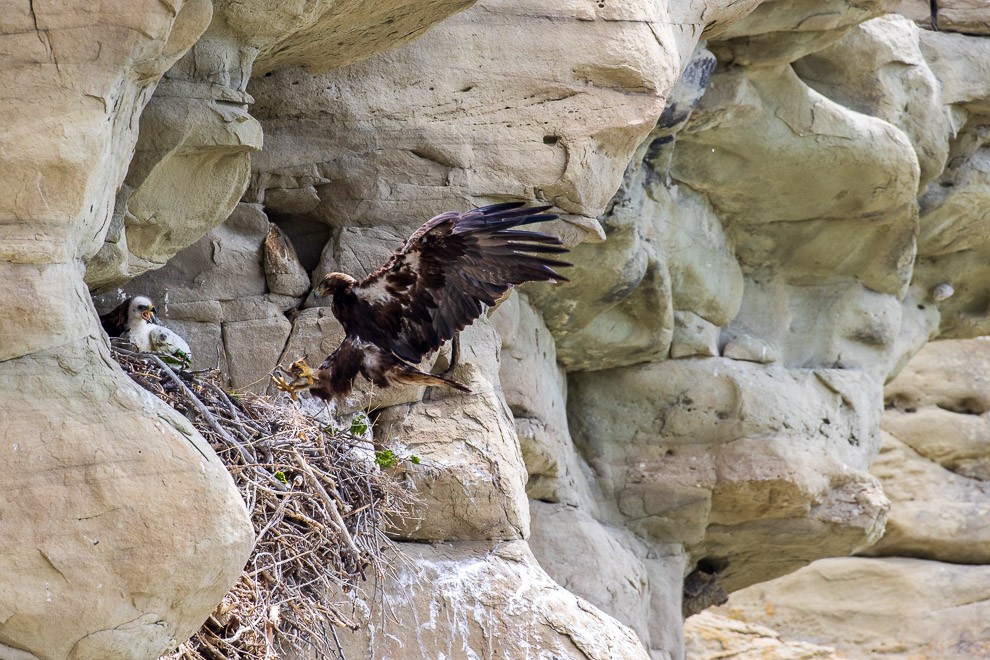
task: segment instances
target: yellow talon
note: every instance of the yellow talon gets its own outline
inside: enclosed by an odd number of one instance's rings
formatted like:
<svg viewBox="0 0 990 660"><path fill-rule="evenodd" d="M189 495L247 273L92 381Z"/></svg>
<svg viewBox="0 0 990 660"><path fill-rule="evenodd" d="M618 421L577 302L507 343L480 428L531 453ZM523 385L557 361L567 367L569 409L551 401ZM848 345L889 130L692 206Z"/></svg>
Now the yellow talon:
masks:
<svg viewBox="0 0 990 660"><path fill-rule="evenodd" d="M313 369L307 364L305 356L292 363L289 370L289 374L294 378L293 383L300 381L305 381L309 385L314 385L316 378Z"/></svg>
<svg viewBox="0 0 990 660"><path fill-rule="evenodd" d="M292 378L291 382L281 375L282 369L277 367L278 373L273 373L271 377L276 387L281 391L287 392L293 400L298 401L298 393L300 390L307 389L315 384L316 378L314 371L308 365L303 357L293 363L285 373Z"/></svg>
<svg viewBox="0 0 990 660"><path fill-rule="evenodd" d="M293 385L282 376L273 374L271 378L277 389L281 391L286 392L290 395L293 400L298 400L297 390Z"/></svg>

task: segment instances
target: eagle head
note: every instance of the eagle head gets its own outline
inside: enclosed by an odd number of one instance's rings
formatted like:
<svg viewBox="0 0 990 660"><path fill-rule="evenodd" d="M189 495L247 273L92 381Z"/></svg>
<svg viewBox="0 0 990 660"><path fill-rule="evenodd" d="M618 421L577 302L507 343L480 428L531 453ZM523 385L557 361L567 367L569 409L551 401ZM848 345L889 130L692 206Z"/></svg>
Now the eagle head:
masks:
<svg viewBox="0 0 990 660"><path fill-rule="evenodd" d="M334 295L342 291L347 290L357 284L357 280L349 275L338 272L333 272L324 276L320 283L313 289L317 296L324 297L330 295Z"/></svg>
<svg viewBox="0 0 990 660"><path fill-rule="evenodd" d="M144 296L136 296L131 301L129 308L129 321L135 321L142 319L147 322L156 323L157 321L155 314L156 310L152 301L148 298Z"/></svg>

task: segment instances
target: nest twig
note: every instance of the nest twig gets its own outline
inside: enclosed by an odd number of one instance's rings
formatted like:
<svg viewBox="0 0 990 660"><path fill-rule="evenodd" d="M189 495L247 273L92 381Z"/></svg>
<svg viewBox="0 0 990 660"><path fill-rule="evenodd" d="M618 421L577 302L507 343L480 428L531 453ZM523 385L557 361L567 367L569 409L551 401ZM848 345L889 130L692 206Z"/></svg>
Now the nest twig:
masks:
<svg viewBox="0 0 990 660"><path fill-rule="evenodd" d="M410 496L403 484L377 465L371 443L344 430L327 428L297 408L260 395L237 395L224 392L212 374L201 377L185 372L176 373L155 356L112 346L112 353L120 365L139 384L189 418L225 463L250 510L256 534L256 545L241 577L197 633L166 659L171 660L230 660L280 658L287 652L316 653L317 657L343 657L334 627L358 628L345 595L367 576L379 577L388 565L385 557L395 548L384 533L388 517L403 515Z"/></svg>

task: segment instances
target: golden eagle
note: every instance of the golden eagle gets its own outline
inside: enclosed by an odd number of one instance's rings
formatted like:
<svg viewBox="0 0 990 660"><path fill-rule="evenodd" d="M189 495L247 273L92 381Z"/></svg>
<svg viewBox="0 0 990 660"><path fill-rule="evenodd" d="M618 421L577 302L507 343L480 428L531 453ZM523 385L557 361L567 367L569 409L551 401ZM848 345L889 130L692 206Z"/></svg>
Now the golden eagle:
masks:
<svg viewBox="0 0 990 660"><path fill-rule="evenodd" d="M545 256L568 252L556 236L516 228L558 218L545 212L550 206L522 208L526 202L510 202L492 205L465 212L447 212L430 219L414 233L386 264L361 281L339 272L328 273L314 289L317 296L333 295L331 310L343 327L346 335L340 346L315 371L300 359L287 371L291 381L281 376L273 377L278 388L295 396L298 391L307 389L325 401L348 396L358 374L382 388L391 384L444 385L466 392L471 391L460 383L419 370L414 366L481 315L485 306L491 306L513 286L531 281L568 281L553 268L571 265Z"/></svg>

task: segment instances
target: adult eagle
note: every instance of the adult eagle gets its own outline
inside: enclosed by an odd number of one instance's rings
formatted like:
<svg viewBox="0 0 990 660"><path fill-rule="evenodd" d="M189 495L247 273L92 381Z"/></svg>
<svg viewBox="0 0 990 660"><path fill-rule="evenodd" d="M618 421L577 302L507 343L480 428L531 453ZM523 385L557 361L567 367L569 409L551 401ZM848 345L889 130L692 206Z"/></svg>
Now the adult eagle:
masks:
<svg viewBox="0 0 990 660"><path fill-rule="evenodd" d="M326 401L348 396L358 374L382 388L392 384L445 385L469 393L469 388L452 380L421 371L414 366L481 315L485 306L493 306L512 286L531 281L568 281L553 268L571 265L545 256L568 252L556 236L516 228L558 218L544 213L550 206L523 208L526 202L511 202L487 206L466 212L447 212L426 221L384 265L362 281L337 271L326 275L314 289L318 296L333 295L331 310L344 327L345 339L315 371L300 359L287 370L291 380L275 375L276 387L294 396L305 388Z"/></svg>

